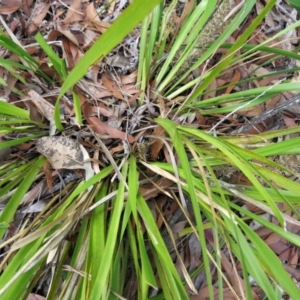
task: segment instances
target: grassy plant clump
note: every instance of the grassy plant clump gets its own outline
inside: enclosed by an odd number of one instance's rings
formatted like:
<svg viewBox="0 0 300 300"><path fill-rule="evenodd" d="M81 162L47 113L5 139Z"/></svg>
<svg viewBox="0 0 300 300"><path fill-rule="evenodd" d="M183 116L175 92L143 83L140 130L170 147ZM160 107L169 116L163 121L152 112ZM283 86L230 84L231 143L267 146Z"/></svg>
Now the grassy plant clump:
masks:
<svg viewBox="0 0 300 300"><path fill-rule="evenodd" d="M299 127L296 118L282 113L274 103L279 95L296 95L300 85L293 78L300 67L272 69L283 60L300 60L297 52L280 47L283 37L300 25L300 21L292 23L282 30L260 38L261 27L274 10L277 1L271 0L258 10L254 0L150 1L130 1L111 24L106 24L105 17L118 9L121 2L107 2L96 11L93 2L87 7L70 7L61 17L68 26L67 19L80 25L84 37L92 36L93 42L80 44L73 31L63 29L36 33L30 44L20 43L7 26L0 34L0 45L5 53L0 60L1 69L9 79L0 83L6 93L0 104L0 186L1 215L0 220L1 250L0 299L29 299L37 294L48 299L278 299L288 296L298 300L300 293L296 282L298 272L300 171ZM79 9L85 9L86 14L72 15ZM30 54L30 46L38 48ZM133 64L130 55L139 62Z"/></svg>

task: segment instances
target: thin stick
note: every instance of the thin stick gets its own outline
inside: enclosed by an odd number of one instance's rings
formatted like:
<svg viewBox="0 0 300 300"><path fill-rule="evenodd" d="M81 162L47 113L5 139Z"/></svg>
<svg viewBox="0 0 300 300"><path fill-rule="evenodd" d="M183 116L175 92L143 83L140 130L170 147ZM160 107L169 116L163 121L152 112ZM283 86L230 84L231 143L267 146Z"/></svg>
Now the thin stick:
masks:
<svg viewBox="0 0 300 300"><path fill-rule="evenodd" d="M282 111L296 104L300 103L300 94L298 94L290 98L282 104L268 110L257 116L252 119L249 125L242 126L242 127L237 130L233 130L232 134L237 133L241 133L246 131L250 129L254 126L255 123L260 123L275 115L276 115Z"/></svg>
<svg viewBox="0 0 300 300"><path fill-rule="evenodd" d="M265 94L270 90L276 85L280 84L282 81L286 79L287 78L284 78L272 86L271 86L267 89L261 94L260 94L249 102L244 103L243 105L238 107L234 110L225 116L216 124L210 129L209 133L211 133L215 131L215 129L227 119L231 116L236 112L242 109Z"/></svg>

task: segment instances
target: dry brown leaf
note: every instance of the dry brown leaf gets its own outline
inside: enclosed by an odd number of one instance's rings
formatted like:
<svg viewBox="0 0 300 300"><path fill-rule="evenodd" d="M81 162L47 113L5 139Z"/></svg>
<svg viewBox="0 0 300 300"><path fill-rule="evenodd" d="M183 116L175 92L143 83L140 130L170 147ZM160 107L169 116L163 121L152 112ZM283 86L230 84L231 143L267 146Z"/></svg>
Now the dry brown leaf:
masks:
<svg viewBox="0 0 300 300"><path fill-rule="evenodd" d="M94 106L93 107L90 103L86 103L85 106L86 111L88 111L90 117L91 116L99 116L112 117L114 116L110 110L107 107L104 103L101 102L97 104L99 105L98 107Z"/></svg>
<svg viewBox="0 0 300 300"><path fill-rule="evenodd" d="M31 98L31 100L35 105L38 110L42 115L46 117L47 120L52 120L54 115L54 106L47 101L36 92L34 90L30 90L28 93L28 94Z"/></svg>
<svg viewBox="0 0 300 300"><path fill-rule="evenodd" d="M101 21L96 10L95 11L94 3L92 2L87 6L86 13L87 19L88 19L90 23L92 23L97 30L102 33L104 33L110 25L109 23Z"/></svg>
<svg viewBox="0 0 300 300"><path fill-rule="evenodd" d="M288 128L294 127L298 126L297 125L294 119L284 116L283 115L283 119L285 124Z"/></svg>
<svg viewBox="0 0 300 300"><path fill-rule="evenodd" d="M262 76L266 76L270 73L267 69L260 66L256 64L251 64L248 68L248 73L250 73L257 77ZM254 79L253 82L254 83L256 87L260 87L260 84L258 80Z"/></svg>
<svg viewBox="0 0 300 300"><path fill-rule="evenodd" d="M275 95L270 98L270 99L266 101L265 105L265 109L268 110L280 104L283 97L281 94L277 94L279 95Z"/></svg>
<svg viewBox="0 0 300 300"><path fill-rule="evenodd" d="M163 142L160 138L156 138L154 142L151 147L150 156L151 160L156 160L158 156L158 154L162 148L163 146ZM164 138L165 134L165 132L163 128L159 125L154 129L153 136L156 136Z"/></svg>
<svg viewBox="0 0 300 300"><path fill-rule="evenodd" d="M37 151L46 156L51 164L52 168L57 169L84 169L84 163L83 154L80 148L80 144L76 141L70 138L62 136L56 137L55 135L51 137L44 137L37 139L36 145Z"/></svg>
<svg viewBox="0 0 300 300"><path fill-rule="evenodd" d="M236 269L231 263L222 251L221 252L221 259L222 265L225 270L226 273L229 278L230 282L232 285L232 286L236 287L235 291L239 296L244 295L245 291L244 288L244 284L241 277L238 274ZM240 289L242 288L243 290L241 291Z"/></svg>
<svg viewBox="0 0 300 300"><path fill-rule="evenodd" d="M46 184L45 186L44 181L41 181L38 183L23 197L22 202L23 205L27 205L33 202L34 201L44 193L46 189L45 190Z"/></svg>
<svg viewBox="0 0 300 300"><path fill-rule="evenodd" d="M292 252L289 258L288 257L289 264L295 268L299 267L298 266L299 251L299 247L295 246L294 246L290 249L292 249Z"/></svg>
<svg viewBox="0 0 300 300"><path fill-rule="evenodd" d="M53 41L57 39L57 37L64 36L73 43L78 46L79 46L78 42L76 38L70 31L66 30L52 30L49 34L47 40L49 41Z"/></svg>
<svg viewBox="0 0 300 300"><path fill-rule="evenodd" d="M27 108L29 111L30 119L33 121L43 123L45 120L44 115L39 111L34 103L30 101L26 101L25 104Z"/></svg>
<svg viewBox="0 0 300 300"><path fill-rule="evenodd" d="M163 98L164 97L158 96L157 100L156 101L158 105L161 118L162 117L166 117L166 111L165 102Z"/></svg>
<svg viewBox="0 0 300 300"><path fill-rule="evenodd" d="M145 200L149 200L150 198L154 198L159 194L161 194L161 191L156 187L158 186L163 190L165 190L173 184L173 181L170 180L165 178L160 178L156 183L156 185L152 184L150 184L144 185L139 188L139 191Z"/></svg>
<svg viewBox="0 0 300 300"><path fill-rule="evenodd" d="M202 251L199 241L199 240L195 234L193 232L190 236L189 234L188 243L188 245L191 259L189 269L190 272L194 271L201 263L200 259Z"/></svg>
<svg viewBox="0 0 300 300"><path fill-rule="evenodd" d="M0 7L0 14L7 15L8 15L16 11L22 7L23 5L23 1L21 0L2 0L1 3L2 7ZM31 2L29 5L31 5L32 1Z"/></svg>
<svg viewBox="0 0 300 300"><path fill-rule="evenodd" d="M133 87L131 83L130 85L126 85L122 86L122 89L126 95L133 95L137 93L141 93L141 90L139 90Z"/></svg>
<svg viewBox="0 0 300 300"><path fill-rule="evenodd" d="M206 125L206 118L202 115L198 109L195 109L195 114L198 124L202 127Z"/></svg>
<svg viewBox="0 0 300 300"><path fill-rule="evenodd" d="M286 73L287 74L282 74L281 72L281 74L269 76L265 77L258 82L260 83L258 83L260 87L268 86L269 85L273 85L283 78L283 77L287 76L285 77L290 76Z"/></svg>
<svg viewBox="0 0 300 300"><path fill-rule="evenodd" d="M28 0L24 1L24 0L22 2L23 4L21 8L27 17L30 17L31 13L31 6L33 2L33 0Z"/></svg>
<svg viewBox="0 0 300 300"><path fill-rule="evenodd" d="M41 2L36 2L32 12L31 13L31 21L27 29L27 35L31 37L32 33L36 32L41 22L43 21L47 14L50 7L50 4Z"/></svg>
<svg viewBox="0 0 300 300"><path fill-rule="evenodd" d="M100 85L98 83L98 76L101 71L101 69L100 65L94 65L90 67L88 71L86 76L90 79L92 79L93 84L96 86Z"/></svg>
<svg viewBox="0 0 300 300"><path fill-rule="evenodd" d="M131 135L117 129L109 126L105 123L99 120L99 119L95 117L91 117L87 119L92 129L97 133L101 135L107 134L108 135L113 138L118 138L124 141L128 140L130 142L128 143L133 143L135 140L135 138Z"/></svg>
<svg viewBox="0 0 300 300"><path fill-rule="evenodd" d="M0 8L0 14L3 15L9 15L13 13L19 9L21 7L15 6L3 6L1 7Z"/></svg>
<svg viewBox="0 0 300 300"><path fill-rule="evenodd" d="M92 106L90 105L85 105L83 109L83 112L86 119L89 124L94 131L99 134L102 135L106 134L113 138L118 138L122 140L127 140L130 142L128 143L132 143L136 140L135 139L132 135L126 133L116 128L112 127L95 117L90 116L93 115Z"/></svg>
<svg viewBox="0 0 300 300"><path fill-rule="evenodd" d="M135 70L135 71L127 75L121 76L121 81L122 85L125 85L132 84L132 86L135 86L137 75L137 70Z"/></svg>
<svg viewBox="0 0 300 300"><path fill-rule="evenodd" d="M184 221L179 221L175 224L172 227L172 232L175 238L181 237L180 236L180 234L186 226L187 224L187 220L182 220Z"/></svg>
<svg viewBox="0 0 300 300"><path fill-rule="evenodd" d="M280 254L278 257L279 257L280 261L290 261L290 260L292 257L292 255L294 251L293 247L290 247L286 249L281 253ZM296 264L297 266L297 263Z"/></svg>
<svg viewBox="0 0 300 300"><path fill-rule="evenodd" d="M228 86L225 92L225 94L230 94L233 89L235 85L232 83L236 83L239 82L239 81L241 77L241 73L237 70L235 70L234 74L230 82L230 84L233 84L229 86Z"/></svg>
<svg viewBox="0 0 300 300"><path fill-rule="evenodd" d="M68 68L70 68L72 69L80 59L81 55L79 50L77 46L65 37L63 35L62 40L63 47L65 54L65 59L67 63Z"/></svg>
<svg viewBox="0 0 300 300"><path fill-rule="evenodd" d="M111 96L111 93L104 88L102 87L97 86L88 82L82 79L81 84L84 88L86 92L94 98L96 98L100 99L106 97Z"/></svg>
<svg viewBox="0 0 300 300"><path fill-rule="evenodd" d="M107 74L103 74L101 78L102 80L102 82L105 87L111 94L112 95L118 99L123 100L124 100L124 98L120 92L119 90L119 86L116 83L116 82L111 79Z"/></svg>
<svg viewBox="0 0 300 300"><path fill-rule="evenodd" d="M11 93L11 92L18 80L18 78L14 76L10 73L9 73L5 76L7 76L7 79L5 80L7 85L4 87L3 88L3 95L2 93L1 98L8 98L8 97ZM4 78L2 75L1 78Z"/></svg>
<svg viewBox="0 0 300 300"><path fill-rule="evenodd" d="M84 40L82 48L84 49L88 48L96 41L99 36L99 34L98 34L94 31L90 29L86 29L84 32Z"/></svg>
<svg viewBox="0 0 300 300"><path fill-rule="evenodd" d="M45 161L47 162L43 165L43 171L45 175L47 184L47 186L50 192L52 192L53 180L52 172L51 169L51 165L49 161Z"/></svg>
<svg viewBox="0 0 300 300"><path fill-rule="evenodd" d="M142 94L142 91L141 90L139 91L134 95L128 99L128 102L132 108L132 106L136 107L136 101L138 97Z"/></svg>
<svg viewBox="0 0 300 300"><path fill-rule="evenodd" d="M73 23L78 22L83 20L85 16L83 12L81 10L82 1L80 0L73 0L71 3L71 5L68 10L65 19L63 20L65 24L66 23Z"/></svg>
<svg viewBox="0 0 300 300"><path fill-rule="evenodd" d="M279 255L281 254L289 248L288 242L283 239L276 234L277 233L272 233L265 241L265 242L275 253Z"/></svg>
<svg viewBox="0 0 300 300"><path fill-rule="evenodd" d="M205 100L216 97L216 93L217 83L216 79L215 78L207 88L206 91L208 92L204 94L203 99L204 100Z"/></svg>
<svg viewBox="0 0 300 300"><path fill-rule="evenodd" d="M283 264L283 266L287 272L288 272L298 281L300 281L300 270L293 267L289 265Z"/></svg>

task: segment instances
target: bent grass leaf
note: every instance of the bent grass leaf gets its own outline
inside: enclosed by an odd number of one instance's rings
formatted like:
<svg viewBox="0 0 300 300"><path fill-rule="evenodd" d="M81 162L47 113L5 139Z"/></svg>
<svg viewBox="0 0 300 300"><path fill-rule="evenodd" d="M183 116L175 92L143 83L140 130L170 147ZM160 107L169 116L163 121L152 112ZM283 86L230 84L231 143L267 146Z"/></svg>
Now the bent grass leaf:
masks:
<svg viewBox="0 0 300 300"><path fill-rule="evenodd" d="M1 34L0 37L0 45L23 59L31 67L33 71L37 70L39 66L39 63L26 51L21 47L6 36Z"/></svg>
<svg viewBox="0 0 300 300"><path fill-rule="evenodd" d="M151 212L145 200L138 194L137 205L138 211L143 221L146 228L147 234L151 241L153 249L156 250L152 252L157 258L156 265L158 268L164 266L164 268L160 277L161 282L168 281L168 282L164 291L165 293L169 292L170 295L172 295L170 299L188 299L188 296L182 284L181 285L181 280L167 249L164 241L158 228Z"/></svg>
<svg viewBox="0 0 300 300"><path fill-rule="evenodd" d="M300 298L300 292L298 288L294 283L290 276L284 269L280 260L269 247L266 243L259 238L256 233L243 222L240 222L239 224L247 236L253 244L253 249L259 249L259 251L254 251L259 262L265 266L266 272L270 274L276 280L279 285L283 287L286 292L294 299ZM259 280L265 276L262 272L258 273L257 271L262 269L258 267L256 269L253 263L256 259L252 256L252 260L249 260L249 264L253 270L256 274L258 284L263 288L267 295L269 299L275 299L276 297L273 291L269 288L270 282L269 280ZM243 248L244 253L246 254L245 257L250 258L247 254L250 253ZM249 249L250 245L245 241L244 245L247 243Z"/></svg>
<svg viewBox="0 0 300 300"><path fill-rule="evenodd" d="M125 188L124 181L120 181L118 188L118 193L115 200L113 202L114 208L111 215L110 224L108 228L107 238L102 255L105 257L100 263L99 269L94 280L99 284L96 284L91 291L90 299L97 299L106 298L109 292L110 280L110 274L112 270L113 256L116 251L115 246L116 248L117 237L120 225L122 210L123 212L124 198L125 200L124 193ZM123 178L127 178L127 174L128 164L124 163L122 170L122 174Z"/></svg>
<svg viewBox="0 0 300 300"><path fill-rule="evenodd" d="M63 81L65 79L67 75L67 71L64 59L59 58L52 48L51 48L40 33L39 33L35 36L35 40L36 40L47 55L49 58L55 69Z"/></svg>
<svg viewBox="0 0 300 300"><path fill-rule="evenodd" d="M42 134L38 134L40 135L33 135L22 138L16 138L18 139L2 142L0 142L0 149L8 148L9 147L19 145L26 142L31 141L42 136Z"/></svg>
<svg viewBox="0 0 300 300"><path fill-rule="evenodd" d="M260 25L262 21L265 16L272 8L276 2L276 0L272 0L268 2L268 3L261 12L239 38L229 50L225 57L207 77L204 81L195 91L186 103L189 104L194 101L197 97L201 95L204 90L210 85L213 79L217 78L218 74L228 67L232 60L236 52L247 40L251 34L252 34L256 27ZM254 6L256 1L250 0L252 1L246 1L247 8ZM239 20L242 22L243 19Z"/></svg>
<svg viewBox="0 0 300 300"><path fill-rule="evenodd" d="M10 223L15 213L25 194L34 181L37 175L40 171L45 161L45 157L40 157L34 161L33 162L32 167L28 170L26 175L21 183L18 187L16 191L13 195L4 209L0 216L0 223L3 222ZM5 232L5 230L1 229L0 230L0 238L2 238Z"/></svg>
<svg viewBox="0 0 300 300"><path fill-rule="evenodd" d="M288 1L298 12L299 14L300 12L300 4L298 0L288 0Z"/></svg>
<svg viewBox="0 0 300 300"><path fill-rule="evenodd" d="M192 206L194 211L201 211L198 202L194 186L194 182L186 152L183 145L181 137L177 128L173 122L167 119L159 118L154 120L164 128L169 135L172 140L175 149L178 156L183 170L184 176L187 186L188 195L191 200ZM201 219L200 214L196 213L195 215L197 232L199 240L202 245L205 245L205 236L204 232L203 223ZM211 282L210 264L207 253L206 251L203 251L203 257L204 265L208 282ZM213 297L213 289L211 284L208 285L210 297Z"/></svg>
<svg viewBox="0 0 300 300"><path fill-rule="evenodd" d="M0 108L1 114L6 114L4 115L12 116L20 118L29 120L29 112L12 104L6 102L0 101Z"/></svg>

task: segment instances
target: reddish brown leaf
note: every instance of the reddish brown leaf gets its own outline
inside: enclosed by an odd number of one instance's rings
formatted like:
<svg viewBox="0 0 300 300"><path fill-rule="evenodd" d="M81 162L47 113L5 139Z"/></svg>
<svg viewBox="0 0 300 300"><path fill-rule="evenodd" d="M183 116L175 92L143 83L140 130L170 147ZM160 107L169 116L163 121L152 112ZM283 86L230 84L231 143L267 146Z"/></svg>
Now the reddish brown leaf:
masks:
<svg viewBox="0 0 300 300"><path fill-rule="evenodd" d="M163 141L159 138L163 138L165 136L165 132L163 128L159 125L154 129L153 136L156 136L161 137L156 139L155 140L153 144L152 143L150 155L151 160L153 160L157 159L159 153L163 146Z"/></svg>
<svg viewBox="0 0 300 300"><path fill-rule="evenodd" d="M277 94L272 97L267 101L266 101L265 105L265 109L267 110L272 108L275 107L275 106L280 104L281 100L281 99L285 98L280 94Z"/></svg>
<svg viewBox="0 0 300 300"><path fill-rule="evenodd" d="M84 107L83 112L86 119L89 124L94 131L99 134L102 135L106 134L113 138L118 138L122 140L127 140L131 143L135 142L135 138L131 135L119 130L119 129L111 127L97 118L90 115L93 115L93 107L87 103Z"/></svg>
<svg viewBox="0 0 300 300"><path fill-rule="evenodd" d="M97 133L101 135L107 134L108 135L113 138L118 138L124 141L128 139L129 143L133 143L135 140L135 138L131 135L117 129L109 126L105 123L99 120L98 118L94 117L89 117L87 120L93 130Z"/></svg>
<svg viewBox="0 0 300 300"><path fill-rule="evenodd" d="M124 100L124 98L120 92L119 90L119 86L116 83L116 82L111 79L108 75L104 74L103 73L101 80L102 78L102 82L105 87L111 94L112 95L118 99Z"/></svg>
<svg viewBox="0 0 300 300"><path fill-rule="evenodd" d="M99 106L98 107L94 106L89 103L85 103L84 108L84 114L86 118L88 118L94 116L101 117L99 116L113 117L114 115L108 109L104 103L98 102Z"/></svg>
<svg viewBox="0 0 300 300"><path fill-rule="evenodd" d="M283 266L287 272L288 271L297 281L300 281L300 270L293 267L289 265L285 264L283 264Z"/></svg>
<svg viewBox="0 0 300 300"><path fill-rule="evenodd" d="M200 126L205 126L206 124L206 118L202 115L198 109L195 110L196 118Z"/></svg>
<svg viewBox="0 0 300 300"><path fill-rule="evenodd" d="M285 124L288 128L292 127L296 127L297 125L295 121L294 120L294 119L284 116L283 115L283 119Z"/></svg>
<svg viewBox="0 0 300 300"><path fill-rule="evenodd" d="M45 175L47 184L47 186L50 192L52 192L53 180L52 172L51 167L51 165L48 159L45 164L44 162L43 169L43 171Z"/></svg>
<svg viewBox="0 0 300 300"><path fill-rule="evenodd" d="M283 239L275 233L272 233L265 241L265 242L275 253L279 255L288 249L289 247L288 242Z"/></svg>
<svg viewBox="0 0 300 300"><path fill-rule="evenodd" d="M173 184L174 183L170 180L164 178L160 178L156 183L156 185L152 184L144 185L139 188L139 191L145 200L148 200L155 197L162 192L158 189L158 187L163 190L165 190Z"/></svg>
<svg viewBox="0 0 300 300"><path fill-rule="evenodd" d="M235 85L234 84L238 82L240 80L241 76L240 72L237 69L234 73L234 74L230 82L230 84L233 84L229 86L228 86L225 92L225 94L230 94L233 89Z"/></svg>
<svg viewBox="0 0 300 300"><path fill-rule="evenodd" d="M137 71L135 71L127 75L121 76L121 81L122 85L127 85L132 84L134 86L136 82L137 75Z"/></svg>

